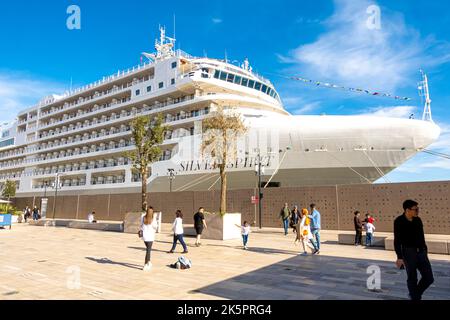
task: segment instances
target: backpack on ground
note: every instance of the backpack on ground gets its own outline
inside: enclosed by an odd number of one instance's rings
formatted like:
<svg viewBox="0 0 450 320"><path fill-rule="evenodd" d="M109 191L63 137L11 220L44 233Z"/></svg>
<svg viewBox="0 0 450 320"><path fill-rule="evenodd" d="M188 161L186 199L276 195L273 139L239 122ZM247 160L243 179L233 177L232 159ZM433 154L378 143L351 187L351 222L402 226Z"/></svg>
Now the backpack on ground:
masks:
<svg viewBox="0 0 450 320"><path fill-rule="evenodd" d="M177 262L171 265L172 268L186 270L184 269L189 269L192 267L192 263L191 260L183 256L179 257Z"/></svg>

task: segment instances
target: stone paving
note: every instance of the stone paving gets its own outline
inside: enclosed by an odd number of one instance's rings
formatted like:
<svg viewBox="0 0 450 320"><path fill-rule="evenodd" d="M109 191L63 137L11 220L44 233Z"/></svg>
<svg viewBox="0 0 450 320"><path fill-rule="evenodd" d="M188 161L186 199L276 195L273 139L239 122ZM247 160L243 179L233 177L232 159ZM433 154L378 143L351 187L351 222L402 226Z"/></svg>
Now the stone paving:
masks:
<svg viewBox="0 0 450 320"><path fill-rule="evenodd" d="M41 299L81 299L85 300L122 299L167 299L171 300L188 299L293 299L297 300L310 299L406 299L407 295L405 272L396 269L393 263L395 256L394 252L377 249L338 245L336 232L322 231L322 246L320 255L299 256L300 246L294 246L294 235L284 236L280 229L265 229L250 234L249 251L242 250L241 240L223 241L203 240L203 246L199 248L193 246L194 238L186 238L189 248L188 257L194 262L191 270L177 270L167 267L179 257L182 248L178 245L176 254L172 255L165 253L171 248L171 235L164 230L169 230L168 226L163 226L163 233L158 235L152 254L153 270L147 273L141 270L145 254L144 245L136 235L110 232L21 225L14 225L12 230L0 230L0 300ZM427 300L450 299L450 255L430 255L436 281L423 297ZM368 278L367 268L372 265L378 266L381 271L381 290L368 291L366 283Z"/></svg>

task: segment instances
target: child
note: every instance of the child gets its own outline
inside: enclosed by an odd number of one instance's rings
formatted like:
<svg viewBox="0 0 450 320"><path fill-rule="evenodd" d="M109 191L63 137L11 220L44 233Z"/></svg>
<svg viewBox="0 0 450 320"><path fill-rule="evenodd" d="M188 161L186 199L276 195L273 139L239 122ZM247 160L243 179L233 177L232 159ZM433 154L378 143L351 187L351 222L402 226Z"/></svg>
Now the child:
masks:
<svg viewBox="0 0 450 320"><path fill-rule="evenodd" d="M242 227L241 226L242 231L242 235L244 248L242 249L247 250L248 250L248 248L247 246L249 233L251 232L251 228L247 221L244 221L244 223Z"/></svg>
<svg viewBox="0 0 450 320"><path fill-rule="evenodd" d="M367 220L369 221L365 224L366 236L366 246L370 247L371 245L372 247L372 241L374 230L375 232L375 227L372 222L374 221L372 220Z"/></svg>

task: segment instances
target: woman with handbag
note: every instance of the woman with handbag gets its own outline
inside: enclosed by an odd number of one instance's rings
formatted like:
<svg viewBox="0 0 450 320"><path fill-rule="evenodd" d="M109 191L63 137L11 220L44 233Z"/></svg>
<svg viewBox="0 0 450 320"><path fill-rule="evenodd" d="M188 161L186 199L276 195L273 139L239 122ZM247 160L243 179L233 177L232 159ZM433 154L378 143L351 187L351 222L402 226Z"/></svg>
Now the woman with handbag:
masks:
<svg viewBox="0 0 450 320"><path fill-rule="evenodd" d="M139 233L139 237L142 238L145 244L146 248L145 264L143 268L144 271L149 271L153 265L150 261L152 246L155 240L156 232L158 228L158 224L155 218L153 207L149 207L146 213L142 215L141 220L141 225Z"/></svg>
<svg viewBox="0 0 450 320"><path fill-rule="evenodd" d="M308 216L308 210L304 208L301 212L301 220L299 224L296 241L301 241L303 248L303 254L301 255L307 255L306 246L308 246L311 250L313 255L314 254L315 254L319 251L312 235L310 227L310 219Z"/></svg>

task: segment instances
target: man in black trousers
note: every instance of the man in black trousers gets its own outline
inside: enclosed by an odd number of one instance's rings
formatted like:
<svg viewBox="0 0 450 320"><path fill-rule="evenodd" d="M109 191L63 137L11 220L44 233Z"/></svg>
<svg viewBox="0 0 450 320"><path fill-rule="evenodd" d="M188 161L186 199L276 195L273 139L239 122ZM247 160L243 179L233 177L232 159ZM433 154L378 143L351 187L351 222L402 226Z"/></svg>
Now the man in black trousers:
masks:
<svg viewBox="0 0 450 320"><path fill-rule="evenodd" d="M362 244L362 223L360 219L360 213L359 211L355 211L354 214L354 219L355 237L355 246L363 245Z"/></svg>
<svg viewBox="0 0 450 320"><path fill-rule="evenodd" d="M427 247L425 241L423 226L422 221L418 216L419 209L418 203L412 200L408 200L403 203L404 214L396 218L394 222L394 245L397 256L396 264L398 268L405 268L407 273L407 284L411 300L421 300L424 292L434 281L432 269L427 254ZM421 278L418 283L417 270L420 270Z"/></svg>

